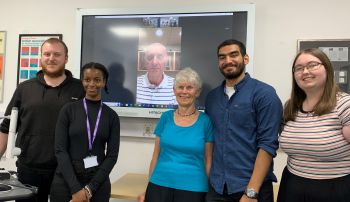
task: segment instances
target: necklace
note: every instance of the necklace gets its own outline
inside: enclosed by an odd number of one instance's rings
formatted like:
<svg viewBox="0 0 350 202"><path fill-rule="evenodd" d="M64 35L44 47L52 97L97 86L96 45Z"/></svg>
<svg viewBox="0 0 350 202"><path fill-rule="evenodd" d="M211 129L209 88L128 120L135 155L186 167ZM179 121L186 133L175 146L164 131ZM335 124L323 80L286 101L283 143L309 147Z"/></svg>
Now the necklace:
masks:
<svg viewBox="0 0 350 202"><path fill-rule="evenodd" d="M311 111L304 111L302 107L300 110L300 111L308 116L313 116L314 115L314 111L313 110Z"/></svg>
<svg viewBox="0 0 350 202"><path fill-rule="evenodd" d="M177 108L176 112L179 116L184 117L190 116L195 114L196 113L196 109L194 109L194 111L188 114L180 114L179 110Z"/></svg>

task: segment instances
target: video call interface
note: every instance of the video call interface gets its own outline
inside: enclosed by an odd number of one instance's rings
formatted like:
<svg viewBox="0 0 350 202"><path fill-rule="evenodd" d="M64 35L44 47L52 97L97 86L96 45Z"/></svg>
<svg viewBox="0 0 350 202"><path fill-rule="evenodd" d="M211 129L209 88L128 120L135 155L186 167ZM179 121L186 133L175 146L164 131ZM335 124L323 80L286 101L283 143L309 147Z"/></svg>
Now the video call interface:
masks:
<svg viewBox="0 0 350 202"><path fill-rule="evenodd" d="M201 94L196 103L198 109L204 109L205 99L208 92L222 83L224 79L219 70L216 53L218 45L223 41L230 38L234 38L246 42L247 31L247 12L206 13L149 15L125 15L101 16L87 15L82 17L82 35L81 58L81 66L91 61L98 62L106 66L109 71L109 77L107 85L109 94L103 92L102 100L110 106L119 107L162 108L176 108L176 104L172 103L165 103L147 102L141 103L136 101L137 91L137 79L142 75L147 73L147 68L144 64L145 52L149 44L156 43L161 43L166 47L169 58L164 67L164 74L174 78L177 72L183 68L190 67L197 71L201 78L203 83ZM156 89L157 92L162 89Z"/></svg>

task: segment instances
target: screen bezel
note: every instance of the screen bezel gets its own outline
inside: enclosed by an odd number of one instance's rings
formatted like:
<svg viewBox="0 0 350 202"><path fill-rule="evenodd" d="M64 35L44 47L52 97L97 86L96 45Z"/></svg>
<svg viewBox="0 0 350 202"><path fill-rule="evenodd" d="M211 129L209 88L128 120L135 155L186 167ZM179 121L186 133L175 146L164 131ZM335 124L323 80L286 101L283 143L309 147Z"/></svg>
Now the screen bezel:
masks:
<svg viewBox="0 0 350 202"><path fill-rule="evenodd" d="M246 67L246 71L253 77L254 55L254 39L255 17L255 4L233 4L225 5L217 5L208 7L204 6L200 6L195 8L195 10L190 8L162 8L162 11L155 9L129 9L125 8L115 9L77 9L76 17L77 27L76 35L75 66L76 69L72 70L74 75L80 75L81 60L82 34L82 29L83 17L87 15L163 15L170 14L195 13L224 12L247 12L247 30L246 43L247 53L249 54L250 60L249 64ZM169 110L168 108L151 108L129 107L125 107L111 106L117 112L119 116L126 117L158 118L159 118L162 112Z"/></svg>

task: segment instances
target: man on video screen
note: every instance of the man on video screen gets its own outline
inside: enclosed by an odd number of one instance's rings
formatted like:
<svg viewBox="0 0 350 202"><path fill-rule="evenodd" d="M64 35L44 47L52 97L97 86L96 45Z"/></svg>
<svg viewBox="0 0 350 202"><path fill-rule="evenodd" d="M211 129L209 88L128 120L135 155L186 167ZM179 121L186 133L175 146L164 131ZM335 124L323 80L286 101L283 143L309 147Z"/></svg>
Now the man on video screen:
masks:
<svg viewBox="0 0 350 202"><path fill-rule="evenodd" d="M144 60L145 66L147 70L147 73L137 77L137 89L136 102L142 104L172 105L177 104L174 94L173 89L174 78L169 76L164 73L165 66L168 62L168 55L166 47L160 43L152 43L146 48Z"/></svg>

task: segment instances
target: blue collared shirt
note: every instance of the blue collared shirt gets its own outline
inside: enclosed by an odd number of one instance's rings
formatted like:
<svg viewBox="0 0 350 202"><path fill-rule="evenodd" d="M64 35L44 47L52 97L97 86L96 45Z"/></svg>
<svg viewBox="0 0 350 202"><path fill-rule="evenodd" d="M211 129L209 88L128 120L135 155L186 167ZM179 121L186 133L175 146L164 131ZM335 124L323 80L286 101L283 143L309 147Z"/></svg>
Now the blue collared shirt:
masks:
<svg viewBox="0 0 350 202"><path fill-rule="evenodd" d="M229 195L230 194L244 191L251 177L253 170L258 150L262 149L275 158L278 147L278 135L282 114L282 104L275 91L274 88L262 82L252 78L247 72L244 79L234 86L235 92L229 99L225 92L225 80L221 85L210 92L207 97L206 102L206 112L212 119L214 126L214 145L213 162L210 174L210 182L217 193L223 194L224 184L226 183ZM273 173L273 163L264 181L278 181Z"/></svg>

